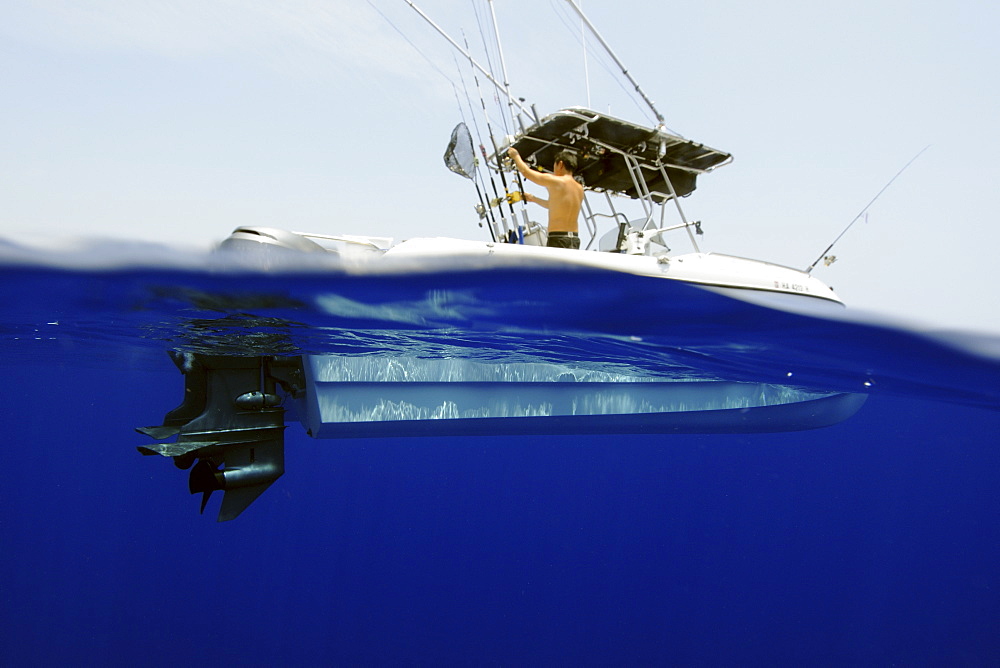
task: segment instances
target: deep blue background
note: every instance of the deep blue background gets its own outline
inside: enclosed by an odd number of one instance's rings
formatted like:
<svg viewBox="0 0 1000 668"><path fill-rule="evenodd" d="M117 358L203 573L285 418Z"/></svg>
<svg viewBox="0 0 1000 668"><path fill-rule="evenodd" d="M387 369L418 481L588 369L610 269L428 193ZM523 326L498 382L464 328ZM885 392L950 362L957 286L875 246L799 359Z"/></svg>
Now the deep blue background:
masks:
<svg viewBox="0 0 1000 668"><path fill-rule="evenodd" d="M30 258L2 266L0 301L2 468L0 484L0 666L103 664L124 660L149 666L272 665L1000 665L1000 362L947 342L867 323L820 320L755 307L667 281L587 272L481 272L363 277L320 271L310 275L173 270L115 271L53 269ZM860 413L833 428L784 434L344 440L312 441L295 422L286 431L286 473L237 520L216 524L218 494L201 517L197 498L187 494L187 474L160 457L141 457L134 448L149 442L133 428L157 424L182 398L183 378L165 354L171 346L228 346L239 352L257 344L351 354L494 355L496 360L527 353L550 361L625 362L661 373L698 371L734 379L871 393Z"/></svg>
<svg viewBox="0 0 1000 668"><path fill-rule="evenodd" d="M181 376L163 353L54 344L7 357L2 408L5 464L0 485L0 663L8 665L104 664L119 656L146 665L303 665L308 663L462 665L810 664L993 665L1000 663L1000 448L1000 411L874 394L858 415L833 428L788 434L311 441L294 422L287 431L287 473L238 520L218 525L212 508L197 516L198 499L186 493L186 474L159 458L141 458L133 448L146 440L131 429L156 423L180 400Z"/></svg>

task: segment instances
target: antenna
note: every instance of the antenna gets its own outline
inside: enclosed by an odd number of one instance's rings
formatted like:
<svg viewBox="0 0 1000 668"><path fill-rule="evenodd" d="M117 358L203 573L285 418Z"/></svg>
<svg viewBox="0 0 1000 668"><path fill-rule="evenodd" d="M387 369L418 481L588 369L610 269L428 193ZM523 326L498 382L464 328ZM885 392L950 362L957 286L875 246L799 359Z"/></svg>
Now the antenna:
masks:
<svg viewBox="0 0 1000 668"><path fill-rule="evenodd" d="M663 126L665 122L663 117L657 109L654 104L645 93L597 30L595 26L588 19L574 0L566 0L615 62L632 85L653 112L660 126Z"/></svg>
<svg viewBox="0 0 1000 668"><path fill-rule="evenodd" d="M865 215L867 211L888 187L914 162L930 147L930 144L921 150L902 167L861 211L834 240L804 272L809 274L834 246L861 217ZM827 264L830 264L836 258L832 258Z"/></svg>

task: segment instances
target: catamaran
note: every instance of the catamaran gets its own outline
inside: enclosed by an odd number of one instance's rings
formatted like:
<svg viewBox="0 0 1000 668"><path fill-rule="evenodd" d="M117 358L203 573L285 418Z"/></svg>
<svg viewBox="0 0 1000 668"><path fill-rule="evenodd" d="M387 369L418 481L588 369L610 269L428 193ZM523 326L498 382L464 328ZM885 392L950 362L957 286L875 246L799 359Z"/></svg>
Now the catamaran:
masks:
<svg viewBox="0 0 1000 668"><path fill-rule="evenodd" d="M202 494L202 511L214 491L224 491L219 521L235 518L283 473L285 419L298 420L313 438L534 434L764 432L822 428L853 416L866 395L762 383L734 382L713 377L673 378L636 371L619 372L518 358L481 360L450 347L447 354L324 355L212 355L176 350L170 354L185 378L184 403L167 414L162 425L138 430L160 442L138 448L143 454L169 456L181 468L190 469L189 491ZM388 238L355 234L306 233L263 227L239 227L220 245L223 251L265 259L291 254L335 259L362 273L438 272L533 268L619 272L655 280L684 283L706 291L752 301L764 297L784 305L812 303L839 309L843 304L831 288L805 271L752 259L702 252L697 241L702 223L686 219L679 200L695 192L697 178L731 162L732 155L668 132L650 101L659 123L651 128L576 106L541 117L526 107L452 39L448 38L518 109L518 132L494 141L492 154L481 148L479 161L467 126L458 124L444 156L449 169L476 182L480 202L475 208L489 239L411 238L394 244ZM569 149L578 156L577 175L586 192L581 214L581 249L547 248L545 227L528 217L516 174L505 158L512 146L536 169L550 168L558 151ZM668 245L669 236L685 233L694 251L677 254ZM501 187L486 201L484 169ZM627 215L621 202L638 204L639 216ZM672 208L679 217L672 223L666 217ZM573 0L567 0L589 24Z"/></svg>

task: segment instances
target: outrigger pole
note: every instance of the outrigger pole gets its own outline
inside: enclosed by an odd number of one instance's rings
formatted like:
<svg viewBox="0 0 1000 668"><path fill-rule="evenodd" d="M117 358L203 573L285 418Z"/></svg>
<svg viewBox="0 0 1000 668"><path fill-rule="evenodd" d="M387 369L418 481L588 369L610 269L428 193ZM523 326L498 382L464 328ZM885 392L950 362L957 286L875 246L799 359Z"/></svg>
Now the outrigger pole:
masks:
<svg viewBox="0 0 1000 668"><path fill-rule="evenodd" d="M665 120L661 113L657 110L654 103L645 93L621 61L574 0L566 0L618 66L637 92L649 107L657 119L659 129L663 129L665 125ZM661 168L661 173L668 187L675 206L696 252L700 252L697 242L681 206L679 200L665 169ZM662 159L665 147L661 139L660 152L660 158Z"/></svg>
<svg viewBox="0 0 1000 668"><path fill-rule="evenodd" d="M507 97L512 121L516 126L520 124L516 114L515 114L512 102L513 98L509 89L509 79L505 63L496 15L493 0L487 0L490 8L495 37L503 80L504 91Z"/></svg>
<svg viewBox="0 0 1000 668"><path fill-rule="evenodd" d="M602 46L615 62L632 85L652 111L661 127L665 125L665 119L656 108L654 104L631 75L627 69L583 12L581 8L572 0L567 0L568 3L579 16Z"/></svg>
<svg viewBox="0 0 1000 668"><path fill-rule="evenodd" d="M534 114L519 101L511 95L509 91L501 84L484 68L476 61L472 57L468 51L464 49L410 0L403 0L412 8L430 25L464 56L468 59L471 64L477 69L500 91L506 96L511 106L516 106L530 118L534 118Z"/></svg>

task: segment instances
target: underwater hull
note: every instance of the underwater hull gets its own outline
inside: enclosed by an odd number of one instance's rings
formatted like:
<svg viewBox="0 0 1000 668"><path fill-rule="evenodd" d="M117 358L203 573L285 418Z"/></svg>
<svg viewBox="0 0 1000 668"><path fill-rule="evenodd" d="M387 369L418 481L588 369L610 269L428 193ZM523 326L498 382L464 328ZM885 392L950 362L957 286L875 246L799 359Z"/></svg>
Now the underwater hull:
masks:
<svg viewBox="0 0 1000 668"><path fill-rule="evenodd" d="M685 434L698 433L715 434L784 432L816 429L835 425L853 416L867 400L867 395L843 393L794 403L744 408L625 414L534 416L528 417L462 418L431 418L411 420L351 421L325 421L316 414L306 422L311 437L324 439L345 438L553 435L616 434Z"/></svg>
<svg viewBox="0 0 1000 668"><path fill-rule="evenodd" d="M824 427L843 421L859 410L867 395L807 389L780 384L715 380L671 379L623 374L598 374L561 365L458 361L396 358L391 366L368 359L326 355L303 356L303 389L294 411L309 434L315 438L618 433L723 433L796 431Z"/></svg>

